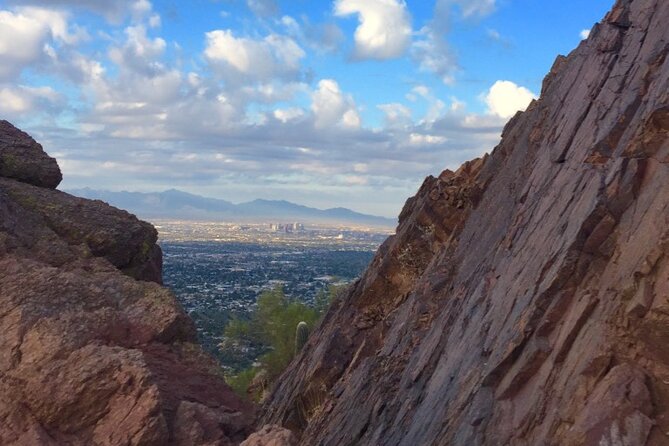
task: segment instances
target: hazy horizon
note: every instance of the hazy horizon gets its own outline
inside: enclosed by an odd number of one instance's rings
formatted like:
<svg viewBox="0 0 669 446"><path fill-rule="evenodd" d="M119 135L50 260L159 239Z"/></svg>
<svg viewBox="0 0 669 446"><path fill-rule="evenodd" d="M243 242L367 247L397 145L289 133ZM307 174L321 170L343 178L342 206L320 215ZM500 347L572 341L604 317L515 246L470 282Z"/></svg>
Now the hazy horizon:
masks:
<svg viewBox="0 0 669 446"><path fill-rule="evenodd" d="M539 94L542 80L558 53L567 54L610 7L610 0L551 2L524 0L441 0L407 3L401 0L341 0L308 3L271 0L194 0L187 5L171 0L11 0L0 2L0 54L5 62L0 70L0 114L35 137L60 164L64 174L63 189L131 190L145 193L175 188L189 193L240 202L256 199L286 200L321 209L342 207L373 215L395 218L407 198L414 194L424 178L492 150L507 119Z"/></svg>
<svg viewBox="0 0 669 446"><path fill-rule="evenodd" d="M118 193L141 194L161 194L173 191L194 195L201 198L225 201L235 205L246 204L255 201L285 201L293 204L305 206L300 200L300 196L281 198L267 198L262 196L249 199L241 200L235 197L215 196L202 195L177 188L173 188L161 190L151 190L145 191L129 190L126 188L121 188L117 190L102 189L98 189L90 187L74 188L65 188L59 187L59 190L69 193L76 193L87 189L93 191ZM398 214L390 215L385 215L369 214L367 211L345 206L322 207L316 206L307 206L318 210L327 210L341 208L365 214L391 219L397 218Z"/></svg>

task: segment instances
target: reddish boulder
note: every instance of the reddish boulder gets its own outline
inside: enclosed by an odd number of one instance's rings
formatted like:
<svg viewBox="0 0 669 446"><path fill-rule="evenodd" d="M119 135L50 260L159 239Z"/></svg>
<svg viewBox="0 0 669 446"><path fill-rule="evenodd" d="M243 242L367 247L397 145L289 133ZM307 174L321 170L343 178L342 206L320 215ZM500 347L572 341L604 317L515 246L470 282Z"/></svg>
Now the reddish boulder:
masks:
<svg viewBox="0 0 669 446"><path fill-rule="evenodd" d="M20 154L36 158L12 166L33 169L27 172L0 170L0 174L12 177L0 179L0 353L0 445L236 445L249 435L255 416L254 407L238 398L224 382L221 367L197 345L194 325L169 291L161 286L161 257L154 227L102 202L80 199L52 189L33 185L54 186L49 169L41 165L40 155L26 151L31 139L5 123L0 126L0 154Z"/></svg>

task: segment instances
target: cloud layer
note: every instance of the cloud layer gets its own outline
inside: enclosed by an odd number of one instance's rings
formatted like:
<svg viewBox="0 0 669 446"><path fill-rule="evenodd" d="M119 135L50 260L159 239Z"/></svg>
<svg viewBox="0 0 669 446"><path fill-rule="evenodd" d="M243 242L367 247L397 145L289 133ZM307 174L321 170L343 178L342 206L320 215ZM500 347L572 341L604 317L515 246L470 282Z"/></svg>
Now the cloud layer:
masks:
<svg viewBox="0 0 669 446"><path fill-rule="evenodd" d="M504 80L485 86L479 105L452 97L438 98L433 88L412 80L405 83L392 102L372 103L360 100L350 88L351 81L312 66L324 66L322 59L339 50L344 39L353 39L355 64L367 59L382 61L403 58L448 85L456 82L457 60L436 17L418 30L412 29L412 18L403 0L335 0L330 17L321 22L305 17L281 16L281 10L275 1L248 0L245 5L263 24L253 29L223 26L199 32L200 49L194 54L163 34L163 18L148 0L108 1L62 0L53 1L14 1L15 6L0 12L0 114L25 126L58 158L65 173L65 187L93 187L115 189L156 190L174 187L239 201L259 197L291 199L322 207L343 205L392 217L426 175L455 166L494 147L505 119L524 108L536 96L526 88ZM495 1L446 1L442 6L463 18L480 17L493 11ZM107 25L101 30L77 21L79 9L97 13ZM358 19L352 35L346 36L338 24L349 16ZM375 122L368 116L381 115Z"/></svg>

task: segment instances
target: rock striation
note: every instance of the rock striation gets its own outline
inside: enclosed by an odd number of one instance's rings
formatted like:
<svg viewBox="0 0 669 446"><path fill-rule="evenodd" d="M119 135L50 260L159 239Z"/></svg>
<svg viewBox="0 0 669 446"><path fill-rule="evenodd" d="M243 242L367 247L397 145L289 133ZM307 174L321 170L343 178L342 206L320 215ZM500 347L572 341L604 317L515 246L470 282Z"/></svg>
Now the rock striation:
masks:
<svg viewBox="0 0 669 446"><path fill-rule="evenodd" d="M669 2L657 0L619 0L605 18L568 57L559 56L543 84L541 97L507 123L500 143L490 155L427 180L403 210L397 232L382 246L365 274L332 309L277 384L264 409L262 424L283 426L298 434L302 445L669 445L669 222Z"/></svg>
<svg viewBox="0 0 669 446"><path fill-rule="evenodd" d="M256 409L237 398L223 381L220 367L197 346L194 325L168 290L160 286L162 257L154 227L100 201L83 200L55 190L61 178L58 166L33 139L3 120L0 124L0 333L0 445L236 445L249 435Z"/></svg>

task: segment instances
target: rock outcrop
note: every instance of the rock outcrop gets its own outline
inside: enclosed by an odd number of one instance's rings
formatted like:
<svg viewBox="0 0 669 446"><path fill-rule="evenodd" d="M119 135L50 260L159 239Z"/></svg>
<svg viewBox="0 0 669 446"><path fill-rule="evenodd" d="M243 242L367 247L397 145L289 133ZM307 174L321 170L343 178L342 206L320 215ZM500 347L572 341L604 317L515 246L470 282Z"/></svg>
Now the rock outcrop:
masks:
<svg viewBox="0 0 669 446"><path fill-rule="evenodd" d="M41 187L55 189L63 179L56 160L48 156L37 142L27 134L21 131L5 120L0 120L0 177L11 178Z"/></svg>
<svg viewBox="0 0 669 446"><path fill-rule="evenodd" d="M298 434L302 445L669 445L669 183L669 2L656 0L621 0L569 57L558 57L543 85L541 97L506 125L500 145L489 156L425 181L417 195L406 203L396 235L385 243L364 275L334 307L278 382L264 409L262 423L282 425Z"/></svg>
<svg viewBox="0 0 669 446"><path fill-rule="evenodd" d="M237 398L223 381L220 367L197 346L194 325L168 290L160 286L162 258L154 227L100 201L85 200L54 190L61 178L58 166L33 139L3 120L0 126L0 333L0 445L236 445L250 433L255 408Z"/></svg>

